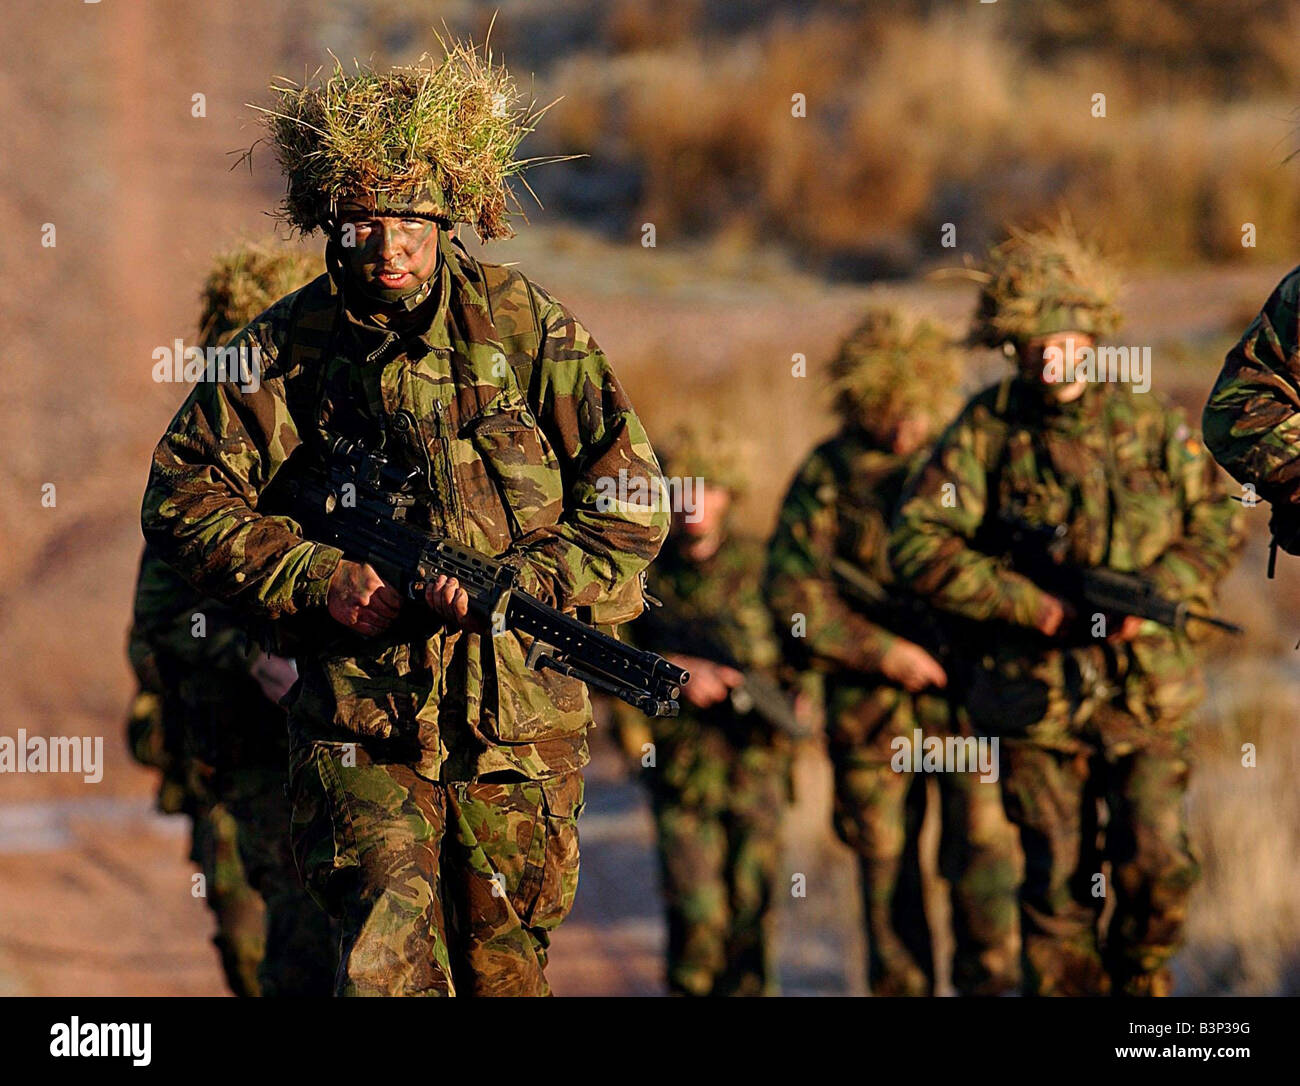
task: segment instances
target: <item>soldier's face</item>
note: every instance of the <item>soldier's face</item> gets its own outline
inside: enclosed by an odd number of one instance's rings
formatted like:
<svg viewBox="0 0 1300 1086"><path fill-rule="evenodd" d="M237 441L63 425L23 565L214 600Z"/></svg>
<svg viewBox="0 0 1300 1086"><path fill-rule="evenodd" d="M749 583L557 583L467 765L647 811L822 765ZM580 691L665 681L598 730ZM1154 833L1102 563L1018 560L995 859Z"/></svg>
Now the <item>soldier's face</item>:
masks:
<svg viewBox="0 0 1300 1086"><path fill-rule="evenodd" d="M731 502L731 494L726 488L702 484L697 487L695 499L695 510L688 516L682 513L674 514L678 529L689 538L702 538L712 536L722 531Z"/></svg>
<svg viewBox="0 0 1300 1086"><path fill-rule="evenodd" d="M1034 338L1020 345L1018 349L1018 361L1022 375L1037 382L1046 397L1061 403L1070 402L1082 395L1086 387L1086 377L1071 381L1076 366L1082 363L1084 357L1081 352L1093 349L1096 338L1089 334L1077 332L1063 332Z"/></svg>
<svg viewBox="0 0 1300 1086"><path fill-rule="evenodd" d="M907 456L921 448L929 439L931 432L931 422L927 416L920 414L912 414L904 417L895 424L890 436L892 450L897 455Z"/></svg>
<svg viewBox="0 0 1300 1086"><path fill-rule="evenodd" d="M432 220L396 216L374 215L361 209L343 209L340 241L344 264L351 279L369 296L385 302L397 302L418 291L436 272L438 264L438 227Z"/></svg>

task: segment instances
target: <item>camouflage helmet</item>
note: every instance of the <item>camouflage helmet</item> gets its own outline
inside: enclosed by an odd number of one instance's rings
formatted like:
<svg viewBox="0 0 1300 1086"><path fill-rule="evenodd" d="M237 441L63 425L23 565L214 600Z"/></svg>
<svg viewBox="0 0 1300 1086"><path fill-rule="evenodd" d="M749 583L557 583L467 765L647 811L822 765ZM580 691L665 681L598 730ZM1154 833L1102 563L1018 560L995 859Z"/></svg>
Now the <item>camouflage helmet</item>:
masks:
<svg viewBox="0 0 1300 1086"><path fill-rule="evenodd" d="M542 160L516 159L517 147L544 111L523 98L503 66L493 64L491 50L440 37L441 58L424 55L415 64L382 71L356 61L351 72L335 59L333 71L317 86L301 86L281 77L270 88L278 99L273 108L258 107L288 186L279 215L302 233L335 230L343 204L357 204L375 213L430 218L446 228L457 222L471 223L482 240L511 236L508 205L514 199L506 180Z"/></svg>
<svg viewBox="0 0 1300 1086"><path fill-rule="evenodd" d="M884 436L901 419L913 414L925 414L935 426L947 421L958 407L962 354L951 333L940 325L899 306L874 305L846 339L828 368L834 408L842 419Z"/></svg>
<svg viewBox="0 0 1300 1086"><path fill-rule="evenodd" d="M216 257L200 294L202 307L199 323L199 347L221 346L252 320L280 298L301 287L325 271L321 257L272 243L243 242Z"/></svg>
<svg viewBox="0 0 1300 1086"><path fill-rule="evenodd" d="M700 478L705 485L726 489L738 496L748 490L749 482L746 466L749 450L746 443L729 424L718 420L706 421L691 421L680 423L657 450L665 475L677 478Z"/></svg>
<svg viewBox="0 0 1300 1086"><path fill-rule="evenodd" d="M973 344L995 347L1062 332L1085 333L1100 337L1118 329L1122 319L1116 304L1120 282L1096 248L1078 237L1068 217L1063 216L1057 224L1033 232L1012 228L1008 239L990 249L983 267L968 274L980 284L980 296L970 335Z"/></svg>

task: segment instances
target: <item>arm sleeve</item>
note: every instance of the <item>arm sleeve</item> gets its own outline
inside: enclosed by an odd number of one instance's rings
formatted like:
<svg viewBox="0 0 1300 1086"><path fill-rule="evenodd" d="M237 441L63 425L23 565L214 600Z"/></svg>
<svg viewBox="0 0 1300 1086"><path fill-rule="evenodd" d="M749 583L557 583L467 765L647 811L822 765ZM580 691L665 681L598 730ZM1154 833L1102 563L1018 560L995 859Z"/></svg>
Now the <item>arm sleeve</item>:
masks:
<svg viewBox="0 0 1300 1086"><path fill-rule="evenodd" d="M1252 484L1261 497L1276 503L1300 504L1300 326L1300 268L1281 282L1238 343L1230 350L1203 412L1202 423L1206 445L1229 474L1243 484Z"/></svg>
<svg viewBox="0 0 1300 1086"><path fill-rule="evenodd" d="M256 351L261 377L245 383L206 381L196 384L155 450L142 510L142 527L147 543L199 591L255 614L273 618L325 603L329 581L342 555L337 549L303 540L292 520L257 513L258 497L300 441L285 400L282 377L274 375L274 347L264 326L251 324L230 345Z"/></svg>
<svg viewBox="0 0 1300 1086"><path fill-rule="evenodd" d="M804 618L803 650L817 658L845 668L866 672L876 672L885 653L896 638L891 632L864 616L840 596L831 566L836 554L840 495L832 467L823 456L815 453L792 483L782 505L769 550L766 580L766 597L776 628L792 637L797 615Z"/></svg>
<svg viewBox="0 0 1300 1086"><path fill-rule="evenodd" d="M514 544L524 557L519 586L561 610L623 602L623 606L605 610L599 621L620 622L636 616L641 607L639 575L657 554L667 533L670 511L656 497L661 472L639 418L597 344L565 308L536 287L544 336L538 362L535 404L538 420L559 459L565 485L565 509L558 523L529 532Z"/></svg>
<svg viewBox="0 0 1300 1086"><path fill-rule="evenodd" d="M976 403L968 406L940 438L928 460L907 484L896 514L890 542L890 560L897 574L918 594L945 611L976 621L994 619L1031 628L1048 595L1025 577L1008 569L997 559L975 549L973 542L989 508L988 480L994 455L991 420L980 418L987 410Z"/></svg>
<svg viewBox="0 0 1300 1086"><path fill-rule="evenodd" d="M1201 442L1185 423L1181 411L1170 411L1167 415L1165 458L1170 475L1180 497L1184 513L1181 537L1153 564L1150 574L1164 593L1176 599L1209 606L1216 586L1228 570L1241 543L1241 518L1226 492L1219 474Z"/></svg>

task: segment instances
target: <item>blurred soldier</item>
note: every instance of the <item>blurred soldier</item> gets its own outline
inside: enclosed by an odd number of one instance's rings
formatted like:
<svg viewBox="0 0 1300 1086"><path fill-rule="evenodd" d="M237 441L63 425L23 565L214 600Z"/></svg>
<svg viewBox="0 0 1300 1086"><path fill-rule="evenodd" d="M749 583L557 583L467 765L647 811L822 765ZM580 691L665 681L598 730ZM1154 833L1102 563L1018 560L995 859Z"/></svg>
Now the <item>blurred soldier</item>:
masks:
<svg viewBox="0 0 1300 1086"><path fill-rule="evenodd" d="M1019 828L1027 868L1020 899L1026 991L1033 994L1165 995L1171 987L1167 964L1180 943L1188 896L1199 870L1186 831L1188 717L1204 690L1189 634L1117 609L1108 614L1065 594L1052 572L1117 571L1140 575L1159 595L1204 608L1232 560L1235 517L1209 458L1180 412L1103 370L1098 377L1094 343L1117 327L1116 284L1100 256L1063 223L1036 233L1014 231L976 275L983 286L972 339L1014 354L1019 372L972 398L904 492L889 550L897 572L935 605L980 624L965 650L975 659L967 704L975 728L1000 739L1006 811ZM1056 538L1048 561L1034 563L1022 540ZM1115 906L1102 940L1098 919L1108 899ZM1099 831L1098 799L1109 814Z"/></svg>
<svg viewBox="0 0 1300 1086"><path fill-rule="evenodd" d="M277 704L297 678L291 661L262 651L246 629L247 622L226 605L204 597L146 547L138 578L129 652L142 687L132 709L132 744L139 760L163 769L160 808L189 813L194 823L192 857L204 872L204 895L217 920L216 942L231 989L238 995L328 995L337 951L329 919L306 893L295 870L289 845L288 742L285 713ZM204 287L199 347L220 346L285 291L309 279L320 263L295 252L247 244L219 257Z"/></svg>
<svg viewBox="0 0 1300 1086"><path fill-rule="evenodd" d="M668 928L667 980L671 994L693 996L757 996L777 993L771 941L781 813L789 797L789 732L796 729L792 706L777 683L781 650L760 594L763 551L760 541L734 534L729 520L733 502L747 488L736 438L719 428L682 426L667 444L664 459L673 487L681 487L668 540L648 575L648 593L662 605L650 608L629 629L637 646L659 652L691 673L680 716L650 720L622 704L615 709L623 747L641 762L654 809Z"/></svg>
<svg viewBox="0 0 1300 1086"><path fill-rule="evenodd" d="M1229 352L1203 413L1204 440L1216 459L1236 480L1253 488L1254 496L1272 503L1271 525L1275 545L1294 555L1300 553L1300 472L1295 469L1300 456L1300 438L1296 438L1300 399L1300 268L1296 268L1281 281L1235 347Z"/></svg>
<svg viewBox="0 0 1300 1086"><path fill-rule="evenodd" d="M895 740L966 734L970 728L951 700L954 678L939 659L938 625L908 602L887 561L886 545L891 517L908 472L923 458L936 431L956 410L960 371L958 350L940 327L895 308L875 307L845 343L829 369L841 431L810 454L785 497L770 551L767 594L775 617L813 667L826 671L828 739L835 776L834 822L837 834L858 854L868 942L868 976L873 995L931 995L935 982L931 935L923 903L918 841L928 793L924 775L894 768ZM938 774L942 821L940 867L951 888L955 942L954 983L961 994L994 994L1015 988L1018 976L1015 893L1019 875L1015 833L1003 814L998 785L969 772Z"/></svg>
<svg viewBox="0 0 1300 1086"><path fill-rule="evenodd" d="M483 624L455 579L433 578L422 601L409 600L371 566L301 532L293 484L328 467L336 441L378 449L409 479L408 525L498 559L514 571L514 586L558 609L612 625L641 610L640 573L660 547L669 518L639 499L659 472L645 432L600 348L569 310L516 269L477 261L452 236L455 223L472 223L482 240L510 236L508 179L526 166L513 155L537 116L501 67L468 45L451 41L444 57L389 71L337 66L309 86L277 82L275 108L266 113L270 141L287 179L283 217L303 234L324 231L327 274L276 302L231 342L263 362L260 382L208 381L196 386L156 448L141 517L147 542L197 587L247 614L295 622L301 680L289 705L294 855L312 893L343 924L336 995L545 995L549 935L573 906L579 863L577 834L592 708L583 682L554 670L529 670L527 636ZM627 496L609 499L610 481L627 488Z"/></svg>

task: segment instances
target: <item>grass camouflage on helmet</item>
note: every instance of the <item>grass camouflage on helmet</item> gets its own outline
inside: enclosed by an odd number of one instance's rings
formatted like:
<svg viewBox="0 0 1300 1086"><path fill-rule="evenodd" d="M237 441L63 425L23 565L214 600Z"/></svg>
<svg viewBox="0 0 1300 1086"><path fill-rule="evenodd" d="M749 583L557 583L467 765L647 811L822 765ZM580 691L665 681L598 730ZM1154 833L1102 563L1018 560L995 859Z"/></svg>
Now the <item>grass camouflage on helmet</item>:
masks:
<svg viewBox="0 0 1300 1086"><path fill-rule="evenodd" d="M288 186L278 215L302 233L334 227L340 203L353 200L380 213L405 214L436 219L444 225L469 223L483 241L511 236L511 206L520 211L508 182L527 168L553 159L517 159L517 148L547 108L525 100L502 65L494 64L490 49L440 36L441 59L426 53L414 64L381 71L355 60L351 72L336 58L330 74L322 80L319 72L304 86L280 77L270 88L279 99L273 108L258 107Z"/></svg>

